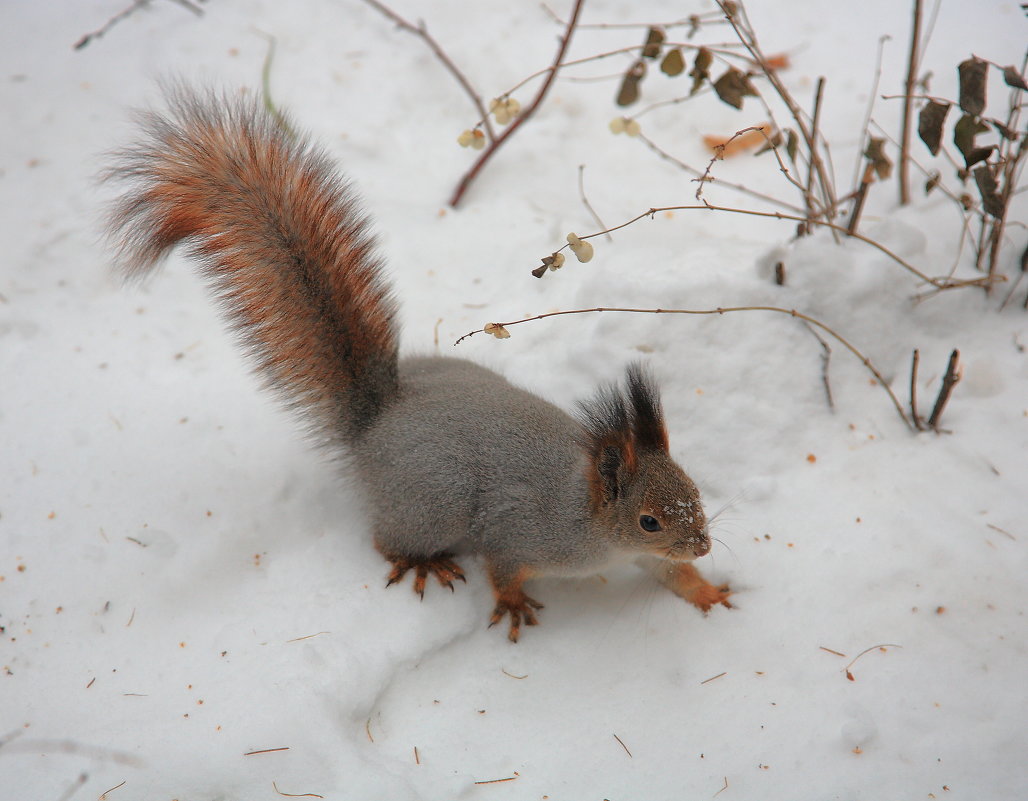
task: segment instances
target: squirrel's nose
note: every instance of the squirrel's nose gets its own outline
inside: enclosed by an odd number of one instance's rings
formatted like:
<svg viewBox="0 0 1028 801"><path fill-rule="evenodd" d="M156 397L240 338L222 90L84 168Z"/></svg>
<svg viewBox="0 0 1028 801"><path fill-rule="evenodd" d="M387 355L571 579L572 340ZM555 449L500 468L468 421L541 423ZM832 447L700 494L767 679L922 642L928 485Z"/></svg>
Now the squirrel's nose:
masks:
<svg viewBox="0 0 1028 801"><path fill-rule="evenodd" d="M704 556L710 552L712 545L710 538L705 533L691 548L696 559Z"/></svg>

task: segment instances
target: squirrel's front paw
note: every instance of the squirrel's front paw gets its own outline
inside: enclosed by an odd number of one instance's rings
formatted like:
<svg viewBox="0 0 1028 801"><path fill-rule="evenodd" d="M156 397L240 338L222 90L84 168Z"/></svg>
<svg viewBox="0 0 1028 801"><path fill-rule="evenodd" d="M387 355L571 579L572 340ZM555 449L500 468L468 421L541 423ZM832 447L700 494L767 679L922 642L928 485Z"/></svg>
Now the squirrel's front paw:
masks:
<svg viewBox="0 0 1028 801"><path fill-rule="evenodd" d="M727 585L716 586L711 584L704 584L693 589L690 596L682 596L706 614L712 607L719 604L729 608L733 606L728 599L732 592Z"/></svg>
<svg viewBox="0 0 1028 801"><path fill-rule="evenodd" d="M388 578L387 587L402 580L406 573L412 569L416 572L412 588L423 598L427 577L430 572L434 574L441 585L448 587L452 592L454 588L453 584L454 580L466 581L463 571L453 560L450 553L441 553L434 556L426 557L417 557L389 556L385 557L393 564L393 569Z"/></svg>
<svg viewBox="0 0 1028 801"><path fill-rule="evenodd" d="M714 606L719 605L729 608L733 606L728 599L732 594L727 584L713 585L702 576L692 562L670 562L666 560L650 565L658 579L677 595L706 613Z"/></svg>

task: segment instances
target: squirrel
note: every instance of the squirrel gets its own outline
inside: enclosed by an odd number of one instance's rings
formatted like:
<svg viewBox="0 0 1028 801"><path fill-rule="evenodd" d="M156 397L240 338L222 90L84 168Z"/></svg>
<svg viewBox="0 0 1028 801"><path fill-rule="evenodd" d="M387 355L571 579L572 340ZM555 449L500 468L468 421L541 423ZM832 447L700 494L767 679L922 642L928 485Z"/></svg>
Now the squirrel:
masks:
<svg viewBox="0 0 1028 801"><path fill-rule="evenodd" d="M518 641L522 623L536 626L542 604L526 594L522 584L532 576L593 574L619 556L635 557L676 593L705 612L717 603L730 608L728 587L709 584L691 562L709 552L712 542L697 487L669 454L668 434L656 384L642 365L630 364L623 383L602 388L572 415L469 359L435 356L399 356L397 305L376 254L366 215L329 156L276 111L268 111L256 100L176 85L166 89L168 111L142 112L140 141L113 154L104 176L126 187L109 212L108 228L124 278L140 278L153 270L176 245L183 243L262 378L323 444L344 452L368 503L375 547L392 565L387 587L414 571L413 588L423 598L429 574L450 590L466 577L455 559L462 553L482 556L495 596L490 626L509 616L509 640Z"/></svg>

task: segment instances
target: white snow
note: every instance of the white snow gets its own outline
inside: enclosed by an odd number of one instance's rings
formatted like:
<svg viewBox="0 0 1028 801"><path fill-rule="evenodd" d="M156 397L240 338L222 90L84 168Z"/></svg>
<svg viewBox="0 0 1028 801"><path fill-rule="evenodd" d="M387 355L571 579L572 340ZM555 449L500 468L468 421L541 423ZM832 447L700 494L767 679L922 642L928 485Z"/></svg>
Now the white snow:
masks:
<svg viewBox="0 0 1028 801"><path fill-rule="evenodd" d="M477 121L468 100L424 44L357 0L207 2L201 19L174 2L152 3L76 53L73 42L128 5L127 0L6 4L0 78L0 253L0 798L16 801L237 801L309 794L328 799L1015 799L1028 788L1025 618L1028 529L1028 319L1018 296L1000 311L1005 291L954 290L915 304L919 281L870 246L821 234L790 244L793 224L709 211L662 214L593 242L596 256L536 280L528 272L566 239L597 230L577 194L580 163L591 203L609 226L656 206L694 204L695 184L634 139L609 133L616 82L557 81L545 104L488 165L457 212L445 201L476 153L456 146L456 136ZM719 542L699 565L713 581L731 583L734 607L702 615L631 566L590 578L535 581L528 591L547 605L516 646L487 624L492 597L480 563L464 560L468 581L452 595L432 585L421 603L406 585L390 588L348 474L305 443L289 415L262 393L181 255L146 286L125 288L111 275L99 221L111 191L96 184L104 150L132 141L131 107L159 103L157 79L170 75L224 87L258 87L268 34L274 36L273 97L338 158L365 198L403 305L404 349L474 358L567 408L643 354L662 382L673 452L701 488L708 513L730 502L712 529ZM841 194L850 189L880 34L889 34L880 93L901 92L910 9L895 1L752 3L751 12L766 51L793 54L783 78L808 107L818 75L828 76L823 118ZM488 99L551 62L561 29L537 3L393 2L399 14L425 23ZM911 350L921 349L920 403L928 413L951 349L960 348L965 371L942 421L951 434L912 434L862 365L834 341L829 368L835 411L826 404L821 345L796 319L757 311L720 316L578 315L513 326L506 341L479 334L454 349L451 342L486 323L581 306L710 308L754 304L792 307L830 324L870 357L906 404ZM873 187L861 230L931 275L973 275L967 254L956 263L961 215L938 193L899 210L893 181ZM956 63L973 53L1002 65L1021 63L1028 25L1018 4L943 2L924 61L935 94L954 96ZM708 96L642 116L642 132L692 165L707 163L700 139L764 121L755 102L738 113ZM600 0L586 4L584 22L663 21L710 5ZM719 163L714 174L797 202L769 157ZM572 45L575 58L634 43L643 30L580 29ZM1013 279L1025 240L1024 194L1013 209L1003 270ZM717 204L763 208L745 196L711 184L705 196ZM896 137L900 101L877 101L874 119ZM655 100L683 90L652 69L643 94ZM625 56L581 66L575 75L612 75L630 64ZM769 269L784 259L788 284L775 287ZM994 81L989 102L1002 106L1007 91ZM525 108L538 81L515 94Z"/></svg>

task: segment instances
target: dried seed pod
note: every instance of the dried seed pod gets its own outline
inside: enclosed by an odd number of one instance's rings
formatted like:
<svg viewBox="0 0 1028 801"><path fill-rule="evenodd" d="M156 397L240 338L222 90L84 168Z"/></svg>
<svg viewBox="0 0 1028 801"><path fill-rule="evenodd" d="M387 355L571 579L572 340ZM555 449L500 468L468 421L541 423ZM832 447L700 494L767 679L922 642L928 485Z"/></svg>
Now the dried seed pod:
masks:
<svg viewBox="0 0 1028 801"><path fill-rule="evenodd" d="M458 144L463 147L470 147L476 150L480 150L484 148L486 142L484 133L479 129L467 129L460 134L457 139Z"/></svg>
<svg viewBox="0 0 1028 801"><path fill-rule="evenodd" d="M580 263L585 263L591 260L594 254L592 244L583 240L574 233L567 234L567 240L572 251Z"/></svg>
<svg viewBox="0 0 1028 801"><path fill-rule="evenodd" d="M483 328L483 332L490 334L498 339L503 339L510 338L509 332L502 324L494 323L487 323Z"/></svg>

